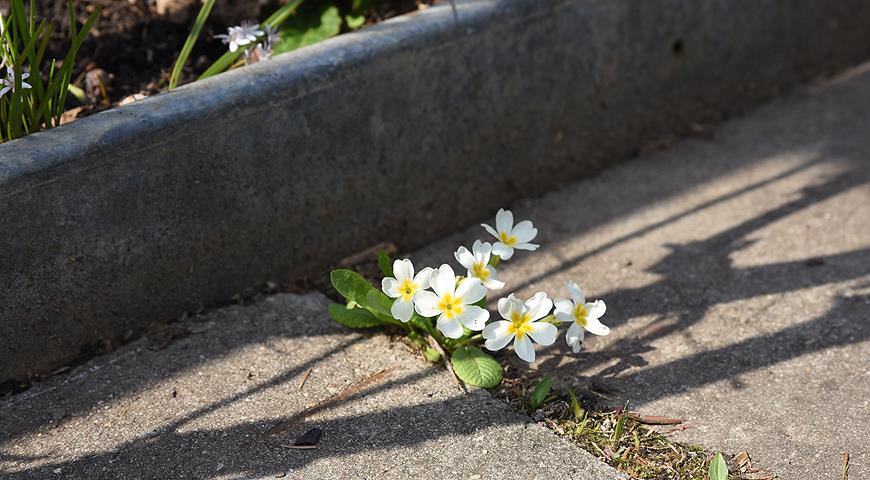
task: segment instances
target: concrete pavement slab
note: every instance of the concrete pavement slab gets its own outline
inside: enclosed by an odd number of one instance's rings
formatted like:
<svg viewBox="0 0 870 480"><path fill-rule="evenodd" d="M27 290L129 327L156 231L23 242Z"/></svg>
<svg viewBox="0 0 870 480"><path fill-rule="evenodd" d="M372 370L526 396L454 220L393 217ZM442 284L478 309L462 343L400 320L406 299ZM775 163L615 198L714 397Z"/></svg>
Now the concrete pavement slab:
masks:
<svg viewBox="0 0 870 480"><path fill-rule="evenodd" d="M787 479L841 478L842 452L851 453L851 478L870 478L870 219L870 67L865 65L824 83L819 83L725 125L718 132L679 142L666 151L648 155L515 207L515 218L534 220L542 248L535 253L522 252L501 268L506 294L514 291L525 297L542 290L553 296L567 296L564 281L575 280L585 288L590 299L605 299L608 309L603 321L614 329L609 337L588 338L583 353L571 355L562 336L531 368L557 376L557 382L593 388L607 393L615 406L627 400L642 413L684 418L689 427L676 438L732 453L747 450L756 462ZM415 264L439 264L459 245L487 235L474 226L416 253Z"/></svg>
<svg viewBox="0 0 870 480"><path fill-rule="evenodd" d="M339 327L326 317L327 298L320 294L280 294L249 306L227 307L168 326L170 334L139 340L0 402L0 468L3 478L74 479L272 478L337 479L382 478L553 478L618 479L624 477L568 441L559 438L483 391L461 393L445 371L414 356L405 346L380 333L362 334ZM323 431L318 449L300 450L285 447L313 427ZM266 438L261 435L276 426L283 432ZM311 413L295 423L285 423L302 412Z"/></svg>

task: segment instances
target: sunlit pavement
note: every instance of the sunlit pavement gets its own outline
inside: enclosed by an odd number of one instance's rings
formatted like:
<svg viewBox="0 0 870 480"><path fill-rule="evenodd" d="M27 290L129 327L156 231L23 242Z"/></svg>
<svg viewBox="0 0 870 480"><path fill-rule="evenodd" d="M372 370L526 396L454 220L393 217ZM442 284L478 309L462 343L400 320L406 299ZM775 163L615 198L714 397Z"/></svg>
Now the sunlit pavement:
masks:
<svg viewBox="0 0 870 480"><path fill-rule="evenodd" d="M754 462L788 479L841 478L844 452L850 453L850 478L870 478L870 210L870 72L866 66L792 94L715 130L604 172L596 178L565 186L546 196L514 206L515 219L532 219L539 229L537 253L521 252L501 269L506 294L516 292L525 298L540 290L554 297L568 297L564 282L572 279L583 285L589 299L604 299L608 310L602 321L614 329L609 337L587 336L584 352L572 355L563 338L540 354L528 375L552 374L561 385L584 387L616 407L627 401L644 414L683 418L688 427L675 437L732 453L748 451ZM472 227L420 251L414 263L436 263L458 245L486 235L480 227ZM518 369L527 369L508 351Z"/></svg>

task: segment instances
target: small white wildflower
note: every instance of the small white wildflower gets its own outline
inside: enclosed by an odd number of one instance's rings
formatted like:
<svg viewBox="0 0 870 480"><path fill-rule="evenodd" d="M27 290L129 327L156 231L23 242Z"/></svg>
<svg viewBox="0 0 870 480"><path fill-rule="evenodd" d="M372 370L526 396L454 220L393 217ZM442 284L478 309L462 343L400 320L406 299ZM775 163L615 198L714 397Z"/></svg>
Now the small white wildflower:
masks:
<svg viewBox="0 0 870 480"><path fill-rule="evenodd" d="M6 66L6 74L5 78L0 79L0 96L1 97L10 91L14 91L15 87L15 74L13 66ZM31 75L27 72L23 72L21 75L21 87L24 89L32 89L31 85L23 81ZM3 63L0 63L0 69L5 64L5 60Z"/></svg>
<svg viewBox="0 0 870 480"><path fill-rule="evenodd" d="M552 308L553 303L544 292L538 292L525 303L513 294L498 301L498 311L505 320L494 322L486 326L483 331L485 346L488 350L495 351L503 349L512 339L515 352L522 360L532 363L535 359L535 352L531 339L543 346L554 344L558 333L556 327L551 323L537 321L547 316Z"/></svg>
<svg viewBox="0 0 870 480"><path fill-rule="evenodd" d="M223 34L215 35L215 38L220 38L224 44L228 44L230 52L236 52L240 46L244 46L257 41L257 37L264 35L264 31L260 29L260 25L249 21L243 21L240 26L228 27L228 34Z"/></svg>
<svg viewBox="0 0 870 480"><path fill-rule="evenodd" d="M396 299L391 308L391 313L393 317L403 322L408 322L414 311L414 302L418 295L429 286L430 276L434 270L428 266L415 275L412 262L407 259L393 261L393 277L385 277L382 282L382 290L388 296Z"/></svg>
<svg viewBox="0 0 870 480"><path fill-rule="evenodd" d="M454 339L459 338L463 335L463 325L472 331L479 331L483 329L490 315L487 310L473 304L481 300L485 295L486 289L478 278L465 278L457 286L456 277L452 268L448 264L444 264L434 271L430 277L430 285L435 292L426 291L420 292L415 300L415 306L417 313L424 317L431 317L438 316L436 326L446 337Z"/></svg>
<svg viewBox="0 0 870 480"><path fill-rule="evenodd" d="M578 353L581 349L586 330L595 335L603 336L610 334L610 329L598 320L605 314L606 306L602 300L587 303L583 292L575 282L570 281L566 283L571 299L556 299L555 304L556 308L554 314L557 320L565 322L573 322L566 332L566 343L573 348L574 353Z"/></svg>
<svg viewBox="0 0 870 480"><path fill-rule="evenodd" d="M500 209L496 216L496 229L486 224L481 224L485 229L498 240L493 246L492 253L499 256L503 260L507 260L511 258L515 249L535 251L540 245L528 243L537 236L537 230L530 221L526 220L514 225L512 212L508 210Z"/></svg>
<svg viewBox="0 0 870 480"><path fill-rule="evenodd" d="M269 25L263 25L265 36L262 41L253 47L245 51L245 60L246 64L252 64L264 60L269 60L272 56L274 47L280 40L280 36L278 31Z"/></svg>
<svg viewBox="0 0 870 480"><path fill-rule="evenodd" d="M456 260L467 269L467 276L480 279L483 284L486 288L495 290L503 287L505 283L496 279L497 272L495 268L489 265L492 249L492 245L487 242L482 242L479 240L475 240L471 253L464 246L460 246L458 250L454 253Z"/></svg>

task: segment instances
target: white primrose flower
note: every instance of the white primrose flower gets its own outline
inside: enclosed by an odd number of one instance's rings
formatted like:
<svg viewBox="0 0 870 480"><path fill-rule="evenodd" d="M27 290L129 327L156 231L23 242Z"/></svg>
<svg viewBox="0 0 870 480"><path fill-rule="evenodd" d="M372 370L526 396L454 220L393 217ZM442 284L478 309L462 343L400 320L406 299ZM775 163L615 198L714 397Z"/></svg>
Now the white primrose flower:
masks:
<svg viewBox="0 0 870 480"><path fill-rule="evenodd" d="M434 271L430 277L430 285L434 292L426 291L420 292L415 300L415 306L417 313L424 317L431 317L438 316L436 326L446 337L454 339L459 338L463 335L463 325L470 330L477 331L484 329L485 324L489 317L489 312L485 309L472 304L481 300L485 296L486 290L479 278L464 278L457 286L456 277L452 268L448 264L444 264Z"/></svg>
<svg viewBox="0 0 870 480"><path fill-rule="evenodd" d="M581 349L586 330L595 335L609 335L610 328L602 324L599 319L605 314L606 306L602 300L587 303L583 292L575 282L569 281L566 285L572 299L556 299L555 304L555 310L554 314L557 320L564 322L572 322L566 333L567 344L572 347L574 353L578 353Z"/></svg>
<svg viewBox="0 0 870 480"><path fill-rule="evenodd" d="M0 97L1 97L10 91L14 91L15 87L15 74L14 69L11 65L6 67L6 74L5 78L0 78ZM23 72L21 75L21 87L24 89L32 89L31 85L23 81L31 75L27 72ZM0 63L0 69L5 64L5 60L3 63Z"/></svg>
<svg viewBox="0 0 870 480"><path fill-rule="evenodd" d="M496 216L496 229L486 224L481 224L489 233L499 240L493 246L492 253L499 256L502 260L507 260L511 258L515 249L535 251L540 245L528 243L537 236L537 230L529 220L522 221L515 225L513 223L513 213L509 210L499 209Z"/></svg>
<svg viewBox="0 0 870 480"><path fill-rule="evenodd" d="M221 38L224 44L228 44L230 52L236 52L240 46L244 46L257 41L257 37L264 35L264 31L260 29L260 25L249 21L243 21L240 26L228 27L228 34L223 34L215 35L215 38Z"/></svg>
<svg viewBox="0 0 870 480"><path fill-rule="evenodd" d="M549 315L554 303L548 298L544 292L539 292L524 303L521 299L512 294L505 298L501 298L498 303L498 311L505 320L494 322L486 326L483 331L485 346L488 350L495 351L503 349L512 339L515 352L522 360L532 363L535 359L535 352L532 341L544 346L554 344L558 332L556 326L550 323L537 321Z"/></svg>
<svg viewBox="0 0 870 480"><path fill-rule="evenodd" d="M454 253L455 258L461 265L467 269L467 276L471 278L479 278L486 288L495 290L501 289L505 283L496 279L497 272L495 268L489 265L492 249L492 245L487 242L482 242L479 240L475 240L471 253L464 246L460 246L458 250Z"/></svg>
<svg viewBox="0 0 870 480"><path fill-rule="evenodd" d="M408 322L414 311L414 302L422 291L429 287L430 276L434 270L428 266L415 275L412 262L408 259L394 260L393 267L394 277L385 277L382 281L382 290L388 296L396 299L391 308L391 313L393 317L403 322Z"/></svg>

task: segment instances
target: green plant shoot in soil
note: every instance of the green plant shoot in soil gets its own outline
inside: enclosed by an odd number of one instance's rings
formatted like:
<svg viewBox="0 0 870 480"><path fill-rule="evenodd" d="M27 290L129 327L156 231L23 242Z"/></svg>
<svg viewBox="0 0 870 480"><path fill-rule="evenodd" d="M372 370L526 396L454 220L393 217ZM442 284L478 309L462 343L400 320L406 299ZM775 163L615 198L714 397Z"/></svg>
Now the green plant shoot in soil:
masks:
<svg viewBox="0 0 870 480"><path fill-rule="evenodd" d="M53 23L37 18L35 2L31 1L28 9L22 0L10 0L10 14L7 18L0 15L0 128L0 142L10 140L59 125L70 83L76 55L99 14L99 9L92 13L84 25L78 28L71 2L68 3L70 36L71 42L63 59L50 59L45 55L53 27Z"/></svg>

